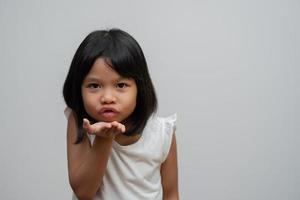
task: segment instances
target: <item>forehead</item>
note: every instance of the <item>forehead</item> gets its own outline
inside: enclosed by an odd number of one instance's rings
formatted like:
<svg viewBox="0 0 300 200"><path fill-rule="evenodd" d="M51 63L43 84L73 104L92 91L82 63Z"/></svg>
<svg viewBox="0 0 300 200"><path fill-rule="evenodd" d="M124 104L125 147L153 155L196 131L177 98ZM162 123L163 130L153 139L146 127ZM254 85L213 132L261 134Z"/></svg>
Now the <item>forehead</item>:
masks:
<svg viewBox="0 0 300 200"><path fill-rule="evenodd" d="M89 72L85 78L86 80L91 79L109 80L115 80L123 78L113 69L107 64L104 58L98 58L94 63L91 68Z"/></svg>

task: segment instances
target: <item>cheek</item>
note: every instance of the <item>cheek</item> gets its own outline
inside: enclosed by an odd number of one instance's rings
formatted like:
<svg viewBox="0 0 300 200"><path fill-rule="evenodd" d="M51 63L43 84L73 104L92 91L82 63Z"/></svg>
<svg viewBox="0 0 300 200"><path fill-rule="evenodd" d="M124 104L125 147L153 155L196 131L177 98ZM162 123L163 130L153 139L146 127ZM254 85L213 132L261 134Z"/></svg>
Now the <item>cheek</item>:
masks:
<svg viewBox="0 0 300 200"><path fill-rule="evenodd" d="M134 99L132 99L131 103L131 107L130 105L132 111L134 111L136 106L136 98Z"/></svg>
<svg viewBox="0 0 300 200"><path fill-rule="evenodd" d="M86 111L88 111L89 104L90 104L86 96L84 95L82 95L82 97L83 105Z"/></svg>
<svg viewBox="0 0 300 200"><path fill-rule="evenodd" d="M97 108L97 105L96 105L94 100L86 96L83 101L83 105L85 110L87 113L87 114L96 119L95 116L97 112L95 108Z"/></svg>
<svg viewBox="0 0 300 200"><path fill-rule="evenodd" d="M123 103L125 104L123 104L126 108L127 109L131 112L134 111L134 110L136 106L137 95L135 91L132 91L132 92L124 97L123 98Z"/></svg>
<svg viewBox="0 0 300 200"><path fill-rule="evenodd" d="M86 96L83 98L83 102L86 107L91 108L89 107L94 107L96 103L95 97L91 96Z"/></svg>
<svg viewBox="0 0 300 200"><path fill-rule="evenodd" d="M82 92L82 98L84 107L87 112L89 112L93 106L94 104L94 99L91 95L87 94L83 89Z"/></svg>
<svg viewBox="0 0 300 200"><path fill-rule="evenodd" d="M82 93L82 97L83 105L86 106L88 99L86 93L84 91L83 89L81 95Z"/></svg>
<svg viewBox="0 0 300 200"><path fill-rule="evenodd" d="M132 96L130 97L132 97L131 100L131 104L132 112L135 108L137 103L137 94L135 91Z"/></svg>

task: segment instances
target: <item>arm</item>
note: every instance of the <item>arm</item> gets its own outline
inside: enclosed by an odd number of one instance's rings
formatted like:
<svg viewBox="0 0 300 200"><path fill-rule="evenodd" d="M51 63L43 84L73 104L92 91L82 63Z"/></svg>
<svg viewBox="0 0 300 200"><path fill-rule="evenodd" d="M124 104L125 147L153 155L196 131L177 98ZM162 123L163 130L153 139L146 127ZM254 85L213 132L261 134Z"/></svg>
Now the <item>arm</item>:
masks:
<svg viewBox="0 0 300 200"><path fill-rule="evenodd" d="M171 145L169 153L166 160L165 161L162 165L161 170L162 183L163 191L163 199L166 200L177 200L179 199L178 182L178 175L177 156L177 149L175 133L174 132Z"/></svg>
<svg viewBox="0 0 300 200"><path fill-rule="evenodd" d="M100 186L105 172L108 160L111 150L112 144L114 137L107 137L107 138L96 136L92 148L86 135L82 142L78 144L74 144L77 134L76 135L77 128L75 118L73 113L71 113L68 121L67 136L67 151L68 163L69 181L72 188L77 197L82 200L87 199L92 199L96 193Z"/></svg>

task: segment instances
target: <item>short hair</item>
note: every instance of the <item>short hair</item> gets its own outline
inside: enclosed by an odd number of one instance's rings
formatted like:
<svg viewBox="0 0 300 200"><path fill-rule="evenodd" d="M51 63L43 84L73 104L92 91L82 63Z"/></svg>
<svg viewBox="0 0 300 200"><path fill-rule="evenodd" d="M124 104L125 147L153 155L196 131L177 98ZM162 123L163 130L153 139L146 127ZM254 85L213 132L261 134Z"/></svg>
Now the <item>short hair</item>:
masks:
<svg viewBox="0 0 300 200"><path fill-rule="evenodd" d="M93 123L97 122L85 111L81 91L81 84L93 65L96 59L103 58L107 64L121 76L134 79L137 86L137 93L136 106L132 114L127 118L130 123L130 126L124 134L129 136L136 134L141 134L145 127L147 122L151 115L157 111L157 99L154 87L150 77L147 64L142 49L136 40L126 32L119 29L112 29L108 30L100 30L91 32L82 42L79 46L72 60L63 88L63 96L67 106L72 109L75 114L78 127L76 145L82 141L85 134L82 126L83 122L83 118L88 118Z"/></svg>

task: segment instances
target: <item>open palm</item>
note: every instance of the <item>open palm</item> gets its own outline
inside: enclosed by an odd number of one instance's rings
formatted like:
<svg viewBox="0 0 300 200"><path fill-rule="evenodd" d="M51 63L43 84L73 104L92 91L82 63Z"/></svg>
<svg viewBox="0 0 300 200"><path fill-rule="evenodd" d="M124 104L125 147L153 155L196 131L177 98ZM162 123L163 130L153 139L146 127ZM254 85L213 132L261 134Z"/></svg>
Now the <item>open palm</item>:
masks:
<svg viewBox="0 0 300 200"><path fill-rule="evenodd" d="M126 130L124 125L116 121L110 122L99 122L92 124L90 124L90 122L88 119L84 118L83 121L83 128L90 134L106 138L113 137L114 137L119 134L126 132L124 131Z"/></svg>

